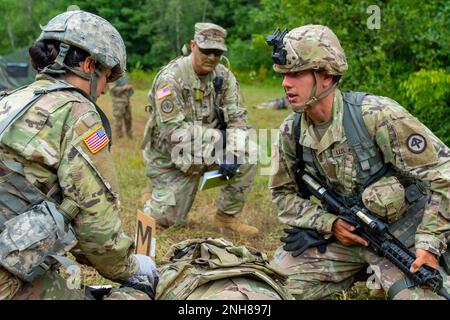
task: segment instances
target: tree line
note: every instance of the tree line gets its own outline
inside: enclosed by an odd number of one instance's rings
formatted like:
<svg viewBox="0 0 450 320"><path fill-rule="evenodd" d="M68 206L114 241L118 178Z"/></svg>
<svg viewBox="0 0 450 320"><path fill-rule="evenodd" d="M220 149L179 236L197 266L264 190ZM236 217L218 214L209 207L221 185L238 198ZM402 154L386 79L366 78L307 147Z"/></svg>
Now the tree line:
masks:
<svg viewBox="0 0 450 320"><path fill-rule="evenodd" d="M181 47L192 39L196 22L207 21L217 23L228 30L228 57L239 80L245 82L271 81L280 83L279 77L272 70L269 47L265 44L265 36L272 33L276 27L291 29L305 24L326 24L336 33L347 55L349 69L343 79L343 89L365 91L394 98L409 109L449 145L450 141L450 121L441 121L450 118L449 32L450 28L450 2L445 0L418 1L408 0L351 1L347 0L322 1L300 0L124 0L55 0L51 3L43 0L1 0L0 11L4 13L1 26L0 55L30 45L40 32L39 24L43 25L53 16L64 11L71 5L77 5L83 10L98 14L113 23L122 35L127 46L129 70L155 70L181 53Z"/></svg>

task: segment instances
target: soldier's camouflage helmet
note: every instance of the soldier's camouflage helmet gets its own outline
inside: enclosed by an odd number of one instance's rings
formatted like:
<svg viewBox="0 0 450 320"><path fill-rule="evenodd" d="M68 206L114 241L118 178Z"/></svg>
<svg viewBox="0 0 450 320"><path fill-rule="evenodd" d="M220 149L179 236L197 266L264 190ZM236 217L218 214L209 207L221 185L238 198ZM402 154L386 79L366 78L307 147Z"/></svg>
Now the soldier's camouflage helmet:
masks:
<svg viewBox="0 0 450 320"><path fill-rule="evenodd" d="M49 21L46 26L41 26L42 32L37 40L48 39L57 40L82 49L86 51L106 68L112 70L111 76L108 79L109 82L117 80L125 71L126 65L126 51L124 42L118 31L106 20L94 14L87 12L78 10L65 12L56 16Z"/></svg>
<svg viewBox="0 0 450 320"><path fill-rule="evenodd" d="M331 75L341 75L346 71L348 67L345 54L336 35L327 27L322 25L306 25L292 30L283 38L284 48L287 52L285 65L274 64L273 67L276 72L281 73L295 72L312 69L317 70L322 69L327 71Z"/></svg>

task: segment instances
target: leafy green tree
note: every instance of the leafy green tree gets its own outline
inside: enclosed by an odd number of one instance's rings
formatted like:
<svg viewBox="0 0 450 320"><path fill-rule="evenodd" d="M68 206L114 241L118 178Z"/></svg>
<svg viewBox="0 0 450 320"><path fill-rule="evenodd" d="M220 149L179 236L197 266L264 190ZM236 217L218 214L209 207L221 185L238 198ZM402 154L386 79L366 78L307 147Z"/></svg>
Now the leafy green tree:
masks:
<svg viewBox="0 0 450 320"><path fill-rule="evenodd" d="M450 145L450 122L447 120L450 119L450 75L442 69L434 70L427 70L423 69L410 75L407 80L402 83L401 87L405 90L407 103L411 112L422 121L439 137L448 145Z"/></svg>
<svg viewBox="0 0 450 320"><path fill-rule="evenodd" d="M30 46L39 35L41 31L39 25L45 25L51 17L66 10L67 6L63 0L54 0L51 5L46 1L42 1L24 0L20 1L14 0L2 0L0 3L0 11L2 14L2 22L0 25L0 33L3 37L0 37L0 54L6 54L23 47Z"/></svg>

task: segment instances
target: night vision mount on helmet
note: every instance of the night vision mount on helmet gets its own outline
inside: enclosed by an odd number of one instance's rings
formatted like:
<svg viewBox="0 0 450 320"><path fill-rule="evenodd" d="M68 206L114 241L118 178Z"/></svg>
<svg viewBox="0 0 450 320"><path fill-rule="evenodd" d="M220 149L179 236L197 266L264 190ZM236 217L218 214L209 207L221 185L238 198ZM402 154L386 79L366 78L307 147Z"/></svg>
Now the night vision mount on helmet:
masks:
<svg viewBox="0 0 450 320"><path fill-rule="evenodd" d="M266 42L269 46L273 46L272 59L274 63L282 65L285 65L287 61L286 57L287 53L285 49L284 48L283 40L284 36L288 33L288 29L285 28L281 34L280 35L280 30L278 27L274 33L274 34L270 35L266 37Z"/></svg>

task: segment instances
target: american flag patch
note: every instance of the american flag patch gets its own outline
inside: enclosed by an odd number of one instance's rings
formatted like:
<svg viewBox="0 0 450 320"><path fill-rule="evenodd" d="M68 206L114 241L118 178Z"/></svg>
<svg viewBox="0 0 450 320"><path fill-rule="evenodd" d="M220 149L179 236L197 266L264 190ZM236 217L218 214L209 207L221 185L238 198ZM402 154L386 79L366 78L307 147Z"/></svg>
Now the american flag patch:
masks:
<svg viewBox="0 0 450 320"><path fill-rule="evenodd" d="M85 137L84 136L83 140L91 152L94 154L96 153L106 146L109 142L110 141L102 125L95 130L90 133Z"/></svg>
<svg viewBox="0 0 450 320"><path fill-rule="evenodd" d="M156 93L156 98L159 100L163 98L171 95L172 94L169 88L170 87L165 87L161 89L159 89Z"/></svg>

